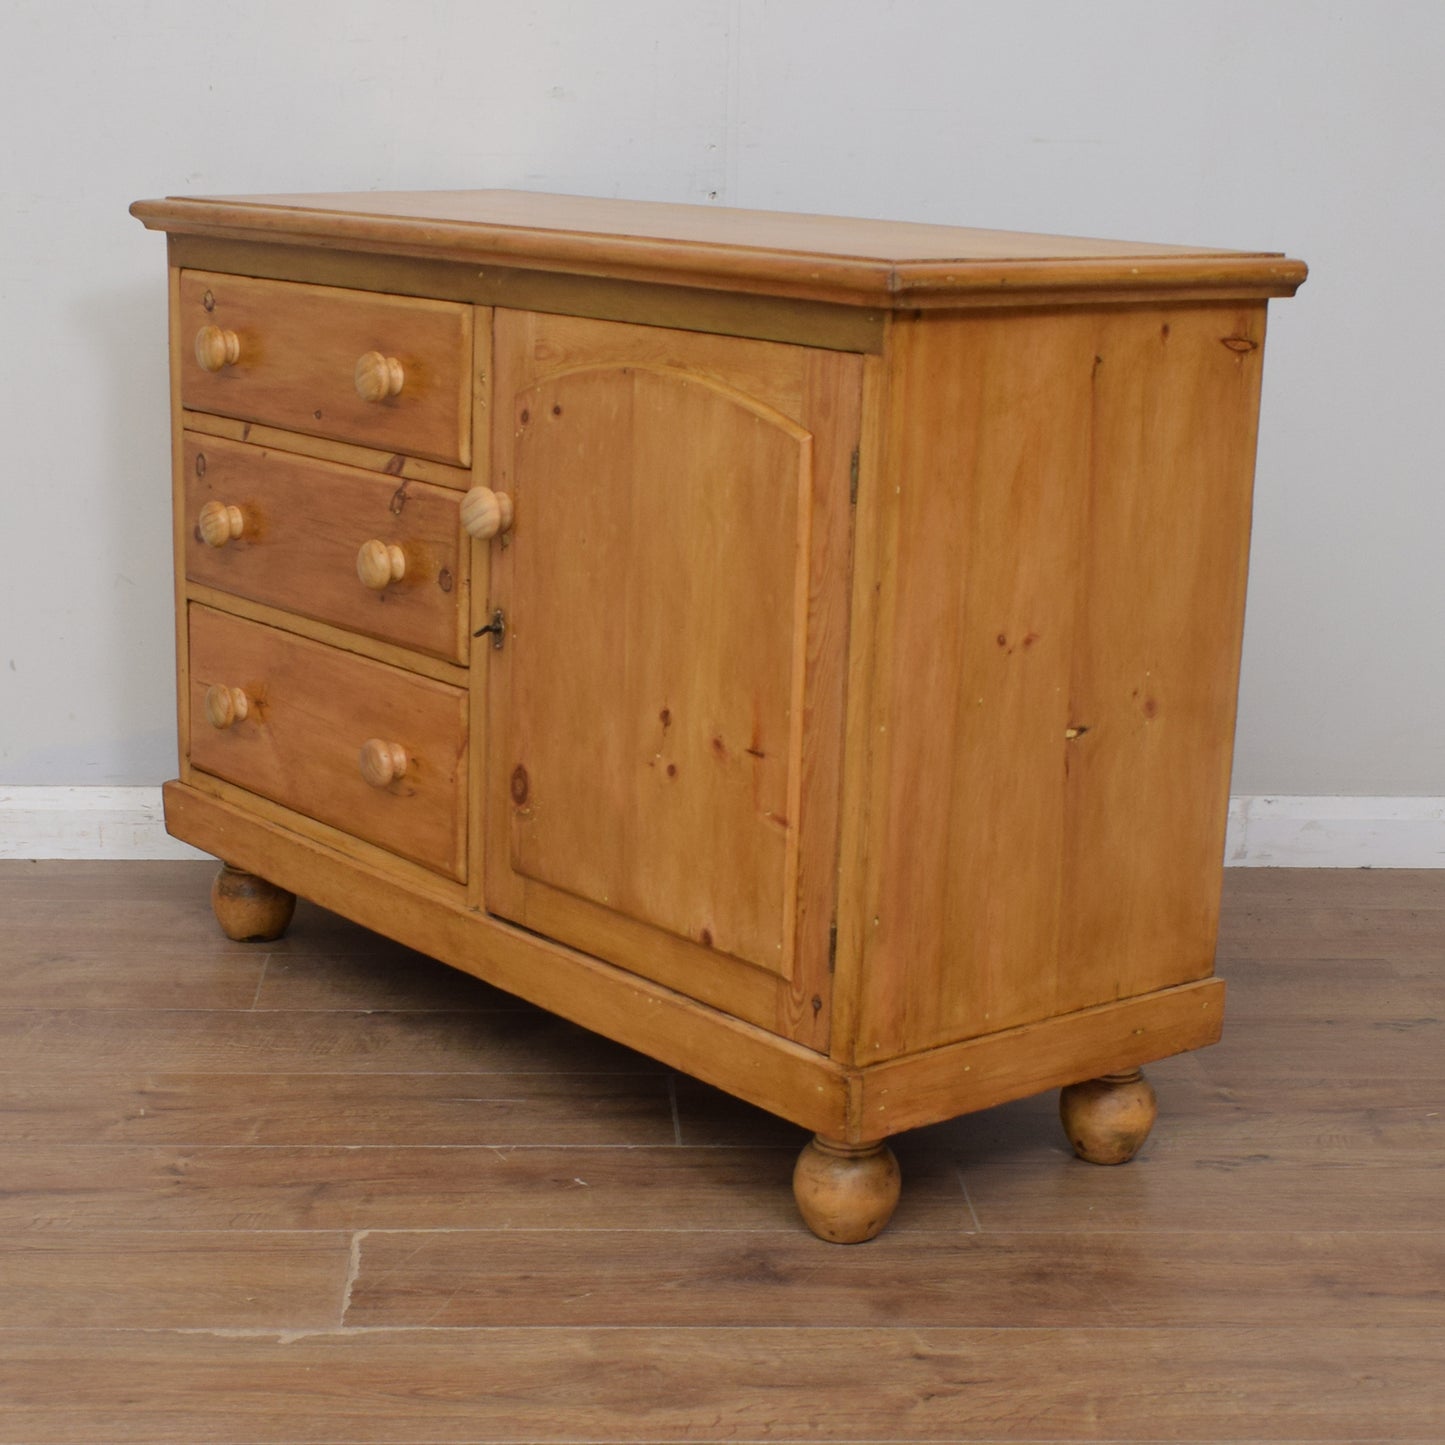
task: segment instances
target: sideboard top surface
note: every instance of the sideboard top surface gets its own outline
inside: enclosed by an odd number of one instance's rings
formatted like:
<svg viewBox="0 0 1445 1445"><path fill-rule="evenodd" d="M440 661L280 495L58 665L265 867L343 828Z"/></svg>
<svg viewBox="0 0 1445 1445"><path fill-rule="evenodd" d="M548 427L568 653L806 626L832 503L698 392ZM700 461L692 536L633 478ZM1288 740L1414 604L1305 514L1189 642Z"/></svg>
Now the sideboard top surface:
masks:
<svg viewBox="0 0 1445 1445"><path fill-rule="evenodd" d="M419 257L606 276L897 308L1018 299L1021 305L1049 299L1184 293L1229 298L1291 295L1306 276L1304 264L1279 254L737 209L489 190L166 198L136 202L131 211L150 228L178 233L412 255Z"/></svg>

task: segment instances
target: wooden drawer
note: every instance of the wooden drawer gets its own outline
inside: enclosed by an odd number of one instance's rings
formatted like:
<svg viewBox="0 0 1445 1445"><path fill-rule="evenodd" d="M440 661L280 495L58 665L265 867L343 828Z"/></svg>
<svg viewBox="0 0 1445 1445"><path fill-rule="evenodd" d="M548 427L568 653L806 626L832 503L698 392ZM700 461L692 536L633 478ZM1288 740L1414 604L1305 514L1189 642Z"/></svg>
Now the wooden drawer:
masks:
<svg viewBox="0 0 1445 1445"><path fill-rule="evenodd" d="M191 580L458 662L466 661L467 577L469 549L459 518L460 493L190 432L183 445L186 576ZM366 548L365 569L358 559Z"/></svg>
<svg viewBox="0 0 1445 1445"><path fill-rule="evenodd" d="M190 606L189 753L192 765L458 880L465 878L467 698L463 690L197 605ZM385 782L386 764L404 762L404 772ZM363 776L363 764L371 764L375 783Z"/></svg>
<svg viewBox="0 0 1445 1445"><path fill-rule="evenodd" d="M186 407L462 465L470 464L472 311L459 304L186 270L181 274L177 341L182 403Z"/></svg>

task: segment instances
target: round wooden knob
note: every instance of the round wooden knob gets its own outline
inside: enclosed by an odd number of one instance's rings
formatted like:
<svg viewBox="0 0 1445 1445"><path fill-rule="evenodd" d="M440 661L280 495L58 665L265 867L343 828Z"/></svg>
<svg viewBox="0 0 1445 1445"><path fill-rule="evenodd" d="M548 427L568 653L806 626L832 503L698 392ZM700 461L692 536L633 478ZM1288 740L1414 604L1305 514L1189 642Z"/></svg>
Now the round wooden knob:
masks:
<svg viewBox="0 0 1445 1445"><path fill-rule="evenodd" d="M405 749L401 744L373 738L366 741L360 750L359 767L363 779L373 787L383 788L406 775L409 760Z"/></svg>
<svg viewBox="0 0 1445 1445"><path fill-rule="evenodd" d="M198 516L197 529L202 540L209 546L219 548L241 537L244 529L244 517L239 507L223 503L217 500L209 500L201 509Z"/></svg>
<svg viewBox="0 0 1445 1445"><path fill-rule="evenodd" d="M513 522L513 502L508 494L495 492L486 487L478 486L469 490L463 498L460 509L461 522L466 532L475 539L486 541L509 531Z"/></svg>
<svg viewBox="0 0 1445 1445"><path fill-rule="evenodd" d="M405 554L400 546L386 543L378 539L372 539L362 544L357 557L357 575L365 586L379 592L405 577Z"/></svg>
<svg viewBox="0 0 1445 1445"><path fill-rule="evenodd" d="M386 356L373 350L361 356L357 361L354 373L354 382L357 393L364 401L379 402L400 394L404 383L404 372L401 364L396 358Z"/></svg>
<svg viewBox="0 0 1445 1445"><path fill-rule="evenodd" d="M218 372L225 366L235 364L239 358L240 350L239 336L234 332L212 325L207 325L198 331L195 341L195 357L202 369L208 372Z"/></svg>
<svg viewBox="0 0 1445 1445"><path fill-rule="evenodd" d="M214 683L207 690L205 697L205 710L209 722L217 729L225 729L247 718L249 711L249 701L246 694L242 689Z"/></svg>

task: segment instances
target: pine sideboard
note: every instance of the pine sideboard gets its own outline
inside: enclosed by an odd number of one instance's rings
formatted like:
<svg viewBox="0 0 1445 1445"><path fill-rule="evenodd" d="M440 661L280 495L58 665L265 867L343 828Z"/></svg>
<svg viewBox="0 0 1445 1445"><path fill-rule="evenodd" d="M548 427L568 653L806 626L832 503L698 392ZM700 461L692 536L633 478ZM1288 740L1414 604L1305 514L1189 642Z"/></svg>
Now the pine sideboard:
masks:
<svg viewBox="0 0 1445 1445"><path fill-rule="evenodd" d="M277 937L298 894L782 1116L809 1131L793 1180L802 1218L822 1238L857 1242L884 1227L900 1192L890 1135L1057 1086L1068 1137L1085 1160L1121 1163L1143 1143L1157 1106L1140 1066L1218 1038L1225 988L1212 976L1234 722L1266 302L1295 292L1305 267L1279 255L495 191L162 199L131 208L144 225L168 233L180 765L164 796L169 831L224 860L212 902L232 938Z"/></svg>

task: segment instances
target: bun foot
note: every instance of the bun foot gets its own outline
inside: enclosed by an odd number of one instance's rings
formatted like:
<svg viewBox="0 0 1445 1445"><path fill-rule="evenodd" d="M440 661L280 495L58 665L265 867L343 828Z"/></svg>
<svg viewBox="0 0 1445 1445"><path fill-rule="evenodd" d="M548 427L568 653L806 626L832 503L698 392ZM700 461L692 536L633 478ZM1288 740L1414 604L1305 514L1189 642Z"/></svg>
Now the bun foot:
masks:
<svg viewBox="0 0 1445 1445"><path fill-rule="evenodd" d="M1146 1140L1158 1115L1155 1091L1139 1069L1110 1074L1063 1088L1060 1095L1060 1115L1064 1130L1077 1156L1088 1162L1105 1165L1122 1164L1132 1159Z"/></svg>
<svg viewBox="0 0 1445 1445"><path fill-rule="evenodd" d="M853 1145L817 1136L802 1149L793 1176L794 1198L809 1230L826 1242L857 1243L873 1238L886 1226L899 1200L901 1181L896 1158L883 1141Z"/></svg>
<svg viewBox="0 0 1445 1445"><path fill-rule="evenodd" d="M278 887L255 875L223 865L212 883L211 900L216 919L225 935L234 941L269 941L279 938L290 924L297 899L294 894Z"/></svg>

